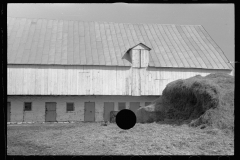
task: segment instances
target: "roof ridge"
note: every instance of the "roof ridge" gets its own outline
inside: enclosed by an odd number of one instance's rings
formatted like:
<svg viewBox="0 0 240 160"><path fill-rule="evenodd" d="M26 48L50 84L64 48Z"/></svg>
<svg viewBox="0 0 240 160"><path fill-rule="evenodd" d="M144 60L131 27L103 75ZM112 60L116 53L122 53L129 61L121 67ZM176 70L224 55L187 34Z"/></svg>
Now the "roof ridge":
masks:
<svg viewBox="0 0 240 160"><path fill-rule="evenodd" d="M91 22L110 23L125 24L139 24L137 25L142 24L142 25L146 24L150 24L161 25L168 25L183 26L201 26L203 25L198 25L182 24L169 24L153 23L132 23L122 22L118 22L102 21L94 21L78 20L69 20L71 19L65 21L74 21L87 22ZM45 18L33 18L19 17L15 17L7 16L8 19L8 17L11 18L16 18L31 19L40 19L55 20L60 20L64 21L66 19L59 19L53 18L49 19Z"/></svg>

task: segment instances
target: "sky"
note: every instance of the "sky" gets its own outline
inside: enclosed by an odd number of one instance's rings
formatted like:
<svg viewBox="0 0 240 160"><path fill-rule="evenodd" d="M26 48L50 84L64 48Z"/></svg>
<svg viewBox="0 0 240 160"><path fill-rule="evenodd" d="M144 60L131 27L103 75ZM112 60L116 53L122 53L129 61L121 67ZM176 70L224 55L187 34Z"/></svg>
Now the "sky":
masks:
<svg viewBox="0 0 240 160"><path fill-rule="evenodd" d="M144 4L110 3L106 4L74 3L66 3L60 4L46 3L40 4L28 3L20 4L8 3L7 16L12 17L37 18L56 19L70 20L93 21L115 22L124 23L139 23L170 24L193 25L202 25L225 54L230 61L235 61L235 40L234 38L235 32L234 23L235 25L234 16L234 4L170 4L162 4L158 3L154 4Z"/></svg>

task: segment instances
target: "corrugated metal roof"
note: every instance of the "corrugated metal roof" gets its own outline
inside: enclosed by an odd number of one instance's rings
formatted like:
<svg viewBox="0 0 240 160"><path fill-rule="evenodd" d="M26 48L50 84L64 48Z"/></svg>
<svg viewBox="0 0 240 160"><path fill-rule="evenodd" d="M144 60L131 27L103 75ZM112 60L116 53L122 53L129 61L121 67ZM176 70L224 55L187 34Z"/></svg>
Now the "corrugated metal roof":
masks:
<svg viewBox="0 0 240 160"><path fill-rule="evenodd" d="M31 19L7 17L8 35L8 64L45 64L68 65L103 65L126 66L131 66L130 62L122 58L125 53L131 48L141 43L151 48L149 59L149 66L158 67L170 67L193 68L224 69L232 69L231 65L227 63L227 59L223 52L213 40L201 25L191 25L139 24L116 23L104 22L92 22L65 20Z"/></svg>

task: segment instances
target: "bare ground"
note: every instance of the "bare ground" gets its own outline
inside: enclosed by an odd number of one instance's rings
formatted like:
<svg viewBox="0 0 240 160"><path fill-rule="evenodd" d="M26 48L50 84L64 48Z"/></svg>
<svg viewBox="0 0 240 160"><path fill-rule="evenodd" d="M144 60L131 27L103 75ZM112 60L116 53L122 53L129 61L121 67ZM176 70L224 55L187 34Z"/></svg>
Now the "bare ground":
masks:
<svg viewBox="0 0 240 160"><path fill-rule="evenodd" d="M131 130L122 130L115 124L110 124L107 126L101 126L100 123L72 123L67 124L32 124L12 125L8 125L7 130L7 154L10 155L234 155L234 134L224 132L220 130L207 128L203 129L195 128L191 128L186 125L176 125L152 123L148 124L141 124L137 123Z"/></svg>

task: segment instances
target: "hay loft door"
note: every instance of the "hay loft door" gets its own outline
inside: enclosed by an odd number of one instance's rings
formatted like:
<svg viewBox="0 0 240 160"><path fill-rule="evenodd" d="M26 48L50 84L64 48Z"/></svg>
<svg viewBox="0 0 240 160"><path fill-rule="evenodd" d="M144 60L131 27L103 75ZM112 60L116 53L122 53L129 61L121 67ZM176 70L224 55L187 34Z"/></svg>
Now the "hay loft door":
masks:
<svg viewBox="0 0 240 160"><path fill-rule="evenodd" d="M131 89L131 95L136 96L140 96L142 91L141 84L143 83L144 77L146 73L146 68L148 67L149 61L149 52L150 48L140 43L140 44L134 47L130 50L130 54L132 63L131 72L131 78L132 82Z"/></svg>

